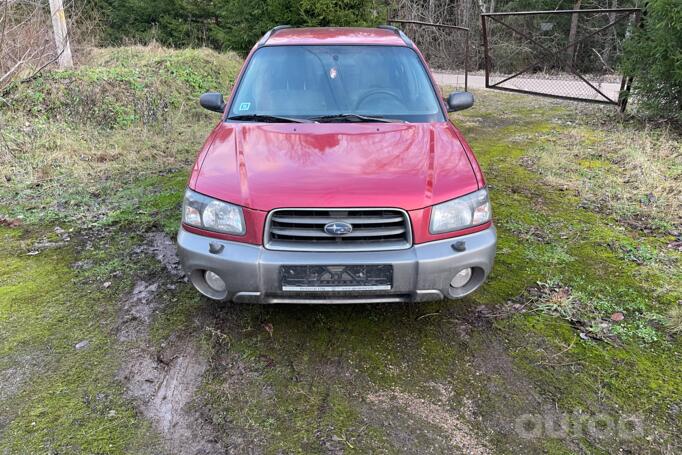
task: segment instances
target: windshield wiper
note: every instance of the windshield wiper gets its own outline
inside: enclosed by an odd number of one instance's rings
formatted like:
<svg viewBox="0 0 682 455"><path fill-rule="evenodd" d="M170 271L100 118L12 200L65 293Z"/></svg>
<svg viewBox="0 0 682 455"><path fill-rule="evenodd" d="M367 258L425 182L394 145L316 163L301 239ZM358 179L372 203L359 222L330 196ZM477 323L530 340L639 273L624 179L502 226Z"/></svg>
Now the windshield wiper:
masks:
<svg viewBox="0 0 682 455"><path fill-rule="evenodd" d="M258 122L277 123L283 122L290 123L310 123L310 120L304 119L295 118L278 116L258 114L246 114L242 115L229 116L225 120L250 121Z"/></svg>
<svg viewBox="0 0 682 455"><path fill-rule="evenodd" d="M367 116L356 114L335 114L331 115L327 115L315 117L311 117L310 120L317 122L334 122L338 121L361 122L375 122L392 123L399 122L401 123L405 121L398 119L391 119L383 117L375 116Z"/></svg>

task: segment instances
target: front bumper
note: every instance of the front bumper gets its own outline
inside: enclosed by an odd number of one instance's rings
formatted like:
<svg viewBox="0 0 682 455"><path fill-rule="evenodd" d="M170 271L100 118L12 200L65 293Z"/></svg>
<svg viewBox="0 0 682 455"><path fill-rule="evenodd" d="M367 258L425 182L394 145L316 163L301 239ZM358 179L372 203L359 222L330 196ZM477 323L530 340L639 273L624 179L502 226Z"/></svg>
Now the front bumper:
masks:
<svg viewBox="0 0 682 455"><path fill-rule="evenodd" d="M199 291L211 298L244 303L348 303L413 302L460 298L476 290L484 282L492 267L496 248L496 229L492 226L484 231L455 238L415 245L408 249L391 251L347 252L305 252L269 250L261 246L221 240L190 233L181 228L178 235L178 253L188 277ZM279 270L282 265L387 265L393 265L393 284L391 290L346 293L336 292L294 292L282 290ZM217 293L207 286L202 274L207 270L214 271L226 284L227 292ZM473 271L471 279L463 288L452 288L449 283L457 272L470 266ZM464 242L464 251L456 251L453 246L457 242ZM209 251L212 243L214 253Z"/></svg>

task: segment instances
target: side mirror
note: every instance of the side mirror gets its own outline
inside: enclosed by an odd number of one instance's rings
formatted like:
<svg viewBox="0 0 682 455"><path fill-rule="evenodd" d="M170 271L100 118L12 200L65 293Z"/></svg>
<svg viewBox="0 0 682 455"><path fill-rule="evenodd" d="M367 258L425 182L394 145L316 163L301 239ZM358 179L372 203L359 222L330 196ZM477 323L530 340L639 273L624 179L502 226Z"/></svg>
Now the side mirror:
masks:
<svg viewBox="0 0 682 455"><path fill-rule="evenodd" d="M222 94L217 92L208 92L201 95L200 100L200 105L206 109L212 111L216 112L223 113L225 108L225 102Z"/></svg>
<svg viewBox="0 0 682 455"><path fill-rule="evenodd" d="M464 110L469 108L474 105L474 97L472 93L466 92L453 92L448 96L447 100L448 112L452 112Z"/></svg>

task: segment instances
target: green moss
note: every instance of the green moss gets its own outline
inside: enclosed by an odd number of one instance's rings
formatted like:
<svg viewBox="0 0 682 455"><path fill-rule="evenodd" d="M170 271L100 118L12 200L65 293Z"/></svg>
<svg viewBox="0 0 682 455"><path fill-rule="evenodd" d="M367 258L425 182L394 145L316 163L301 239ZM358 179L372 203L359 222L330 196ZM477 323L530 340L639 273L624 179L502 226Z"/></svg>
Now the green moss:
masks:
<svg viewBox="0 0 682 455"><path fill-rule="evenodd" d="M505 331L519 333L536 333L555 344L557 351L565 350L565 346L572 346L565 357L554 361L555 367L540 368L531 361L549 361L533 351L533 347L528 345L528 351L519 352L518 359L525 373L533 376L539 382L561 391L557 396L560 404L567 409L580 408L597 412L604 407L613 407L627 413L636 414L641 412L664 423L669 417L667 407L679 401L682 394L682 364L678 346L650 348L631 344L626 347L615 346L591 341L576 340L575 336L566 323L558 326L545 317L519 317L505 325ZM595 382L596 371L599 375L599 380Z"/></svg>
<svg viewBox="0 0 682 455"><path fill-rule="evenodd" d="M579 165L583 168L587 169L591 169L607 167L609 166L609 163L607 163L603 161L595 159L584 159L578 161Z"/></svg>
<svg viewBox="0 0 682 455"><path fill-rule="evenodd" d="M552 111L527 115L514 113L516 123L491 130L478 128L470 131L468 137L492 186L492 198L499 229L498 259L492 282L485 288L477 300L483 301L497 293L499 302L509 298L510 283L503 277L512 276L516 283L530 284L534 281L559 279L588 295L594 295L596 289L608 283L605 293L594 299L616 301L623 299L622 290L628 290L627 300L643 303L630 315L638 319L629 332L642 335L641 339L651 341L655 327L646 328L648 321L657 319L661 313L658 301L651 299L651 292L670 278L669 267L649 268L647 281L640 280L634 272L635 266L623 264L623 260L652 261L658 253L647 239L634 248L626 246L633 242L628 234L617 228L610 217L577 208L581 205L579 198L546 185L534 172L518 164L528 148L551 144L552 136L566 127L552 119L565 117L568 113L553 107ZM607 140L602 133L583 127L581 133L586 147ZM602 317L609 318L608 311L616 307L629 307L623 304L602 306ZM623 245L617 256L609 249L612 244ZM673 295L661 296L662 300L669 302L675 300L677 292L673 291ZM472 110L466 117L480 115Z"/></svg>
<svg viewBox="0 0 682 455"><path fill-rule="evenodd" d="M3 229L0 233L5 239L14 238L14 243L6 243L0 254L3 270L0 289L0 372L14 369L13 384L3 384L4 392L10 385L10 392L3 404L3 417L11 419L0 437L0 450L9 453L56 453L71 452L94 453L123 453L132 449L143 451L149 437L149 425L139 421L133 408L123 397L123 389L114 379L117 363L117 355L105 327L115 315L115 305L106 295L80 285L78 275L71 266L76 257L70 248L44 250L38 256L27 256L21 246L22 231L16 229L9 232ZM85 340L88 346L76 350L75 345Z"/></svg>
<svg viewBox="0 0 682 455"><path fill-rule="evenodd" d="M676 253L662 249L660 240L629 231L610 216L579 208L581 200L572 194L549 185L538 175L543 170L519 166L520 160L531 147L551 146L552 136L566 128L546 120L554 115L560 118L568 114L557 109L538 118L516 116L518 123L495 129L467 128L468 136L492 187L493 204L499 230L498 256L491 281L473 297L477 302L502 304L536 281L558 280L571 287L581 301L589 301L586 317L609 321L610 315L617 311L625 313L625 320L612 329L626 346L620 347L580 339L576 330L566 322L545 316L524 315L496 324L512 341L515 363L538 387L555 398L563 410L585 409L597 413L609 409L613 412L647 412L647 418L663 426L670 425L669 405L681 400L679 347L670 346L662 329L665 311L679 299L682 285L675 266L680 259ZM583 126L580 139L586 147L599 144L609 137ZM582 162L585 168L602 168L602 161ZM567 346L574 346L556 359L548 356L565 351ZM475 117L479 114L473 111L463 115Z"/></svg>

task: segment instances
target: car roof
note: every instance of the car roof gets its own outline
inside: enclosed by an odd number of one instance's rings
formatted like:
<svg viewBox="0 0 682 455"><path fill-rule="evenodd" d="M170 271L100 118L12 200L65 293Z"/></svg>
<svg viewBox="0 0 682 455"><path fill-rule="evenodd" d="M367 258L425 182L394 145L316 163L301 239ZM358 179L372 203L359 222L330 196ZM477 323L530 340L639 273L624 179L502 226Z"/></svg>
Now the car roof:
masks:
<svg viewBox="0 0 682 455"><path fill-rule="evenodd" d="M324 44L335 45L358 45L362 44L369 45L407 46L406 42L395 28L371 28L349 27L321 27L319 28L281 28L273 30L261 45L320 45Z"/></svg>

